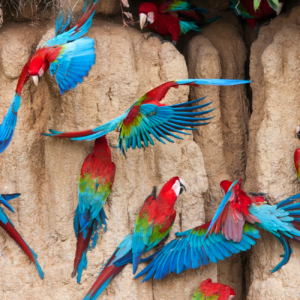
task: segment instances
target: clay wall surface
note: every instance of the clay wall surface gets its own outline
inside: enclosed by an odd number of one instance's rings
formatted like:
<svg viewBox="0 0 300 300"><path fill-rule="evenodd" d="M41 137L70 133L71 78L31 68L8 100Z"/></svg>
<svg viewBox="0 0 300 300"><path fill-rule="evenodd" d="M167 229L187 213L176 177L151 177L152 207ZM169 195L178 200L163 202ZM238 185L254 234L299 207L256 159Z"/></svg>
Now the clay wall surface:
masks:
<svg viewBox="0 0 300 300"><path fill-rule="evenodd" d="M246 192L267 192L269 202L274 204L300 191L300 186L293 168L293 155L300 142L294 138L294 128L299 125L300 95L299 75L300 71L300 7L292 5L281 15L260 29L256 38L242 21L229 10L229 1L194 1L210 10L209 18L218 14L223 17L207 26L200 33L188 35L183 46L179 43L177 48L170 43L162 43L156 38L147 39L148 33L141 33L137 26L129 30L122 28L119 0L98 1L97 14L87 35L95 40L96 62L82 84L61 96L54 78L47 71L36 88L31 79L24 87L15 134L11 144L0 156L0 194L21 192L22 196L10 202L17 213L7 212L16 228L36 253L45 275L44 281L39 278L34 266L10 237L0 227L0 299L7 300L81 300L97 278L102 266L127 234L133 230L137 215L144 201L155 185L159 190L173 175L183 178L189 187L176 202L177 217L170 236L174 239L174 233L192 228L210 220L222 199L219 184L221 180L243 178ZM73 228L73 216L78 203L78 179L83 161L93 148L93 143L54 139L40 135L50 128L63 131L77 131L96 127L120 115L146 92L167 81L190 78L213 78L244 79L249 77L251 81L251 93L244 86L226 87L201 86L171 89L164 100L165 104L174 104L207 96L202 103L213 102L210 106L216 109L208 115L214 117L209 125L200 127L193 134L165 145L158 142L146 149L128 150L126 158L112 147L112 158L116 165L115 183L105 206L108 222L108 232L101 231L97 246L88 255L88 268L83 273L80 286L72 276L76 240ZM201 281L208 278L233 287L239 300L299 299L297 265L299 261L300 246L292 242L294 251L288 264L273 275L269 272L281 259L282 247L277 240L268 233L261 234L262 238L247 254L243 253L221 262L177 275L170 275L163 281L151 281L142 284L133 278L130 264L112 282L98 299L107 300L137 299L150 300L189 300ZM5 17L0 32L0 121L6 113L14 95L17 81L23 66L39 45L54 36L54 9L49 8L43 18L31 20L33 15L38 16L38 12L24 13L18 18ZM110 145L117 146L118 132L113 132L108 135ZM60 3L64 10L75 5L76 0ZM78 2L74 12L79 15L83 0ZM138 4L132 5L135 13Z"/></svg>

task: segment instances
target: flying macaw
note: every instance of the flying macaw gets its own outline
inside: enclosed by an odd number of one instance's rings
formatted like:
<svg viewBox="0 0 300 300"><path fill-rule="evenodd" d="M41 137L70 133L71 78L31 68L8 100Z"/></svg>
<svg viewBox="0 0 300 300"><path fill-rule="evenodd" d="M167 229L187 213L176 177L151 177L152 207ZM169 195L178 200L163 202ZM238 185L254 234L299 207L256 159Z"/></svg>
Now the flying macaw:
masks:
<svg viewBox="0 0 300 300"><path fill-rule="evenodd" d="M294 165L298 180L300 181L300 168L299 170L300 164L300 150L299 148L297 149L296 150L294 154Z"/></svg>
<svg viewBox="0 0 300 300"><path fill-rule="evenodd" d="M78 272L77 282L80 283L83 269L86 269L87 265L87 258L86 254L88 249L92 249L96 246L99 228L105 225L105 232L107 224L106 221L107 218L103 206L110 193L114 181L116 168L114 163L111 159L111 152L105 135L95 140L94 150L86 158L83 164L79 178L78 191L78 198L79 202L74 219L74 229L77 240L77 246L74 263L73 278Z"/></svg>
<svg viewBox="0 0 300 300"><path fill-rule="evenodd" d="M37 256L29 246L24 240L15 228L13 224L8 217L4 211L4 209L0 207L0 225L20 247L25 253L33 263L35 266L41 279L44 279L44 275L42 270L37 260ZM8 202L9 200L14 199L20 196L22 194L0 194L0 204L4 205L5 207L14 213L14 211L10 204Z"/></svg>
<svg viewBox="0 0 300 300"><path fill-rule="evenodd" d="M61 95L72 88L76 87L78 83L82 83L84 77L87 76L91 68L95 63L95 58L94 39L86 37L81 38L88 30L92 23L92 19L95 12L95 7L97 0L91 0L87 7L87 0L85 0L84 14L75 26L71 28L70 25L72 21L72 10L64 24L64 17L61 11L56 21L55 37L48 41L39 48L29 60L23 68L19 78L15 94L9 109L0 126L0 153L4 152L10 143L12 139L17 121L17 116L21 101L21 93L24 85L28 80L31 76L35 84L38 85L39 79L49 68L51 76L55 76Z"/></svg>
<svg viewBox="0 0 300 300"><path fill-rule="evenodd" d="M111 280L123 270L128 263L133 263L133 269L135 273L138 263L146 261L152 257L141 260L141 255L158 245L165 242L172 227L176 216L176 210L174 210L174 206L178 196L179 196L186 187L184 181L178 177L172 177L162 188L157 198L155 189L145 202L137 217L134 232L127 235L117 248L104 267L98 278L84 299L85 300L95 300L105 289Z"/></svg>
<svg viewBox="0 0 300 300"><path fill-rule="evenodd" d="M286 0L281 0L277 1L278 5L272 0L261 0L257 9L255 9L253 0L231 0L232 3L231 7L235 12L237 16L242 16L253 29L258 26L264 23L270 16L275 14L279 15Z"/></svg>
<svg viewBox="0 0 300 300"><path fill-rule="evenodd" d="M192 300L229 300L235 298L236 294L234 290L230 287L229 286L217 283L212 283L212 281L210 278L200 283L199 287L195 292Z"/></svg>
<svg viewBox="0 0 300 300"><path fill-rule="evenodd" d="M219 222L219 218L215 218L212 221L188 231L176 233L176 239L173 240L152 256L154 258L149 265L136 276L136 278L146 274L144 281L146 281L153 277L155 279L164 279L168 273L175 273L179 274L185 270L197 268L202 265L207 265L211 262L215 263L219 260L223 260L233 254L250 249L257 242L254 240L260 238L258 230L249 222L245 221L242 231L242 239L238 242L234 242L232 239L228 240L222 233L222 228L217 231L211 232L210 230ZM276 205L267 205L263 197L258 195L251 198L251 204L248 208L249 214L257 219L261 222L255 222L255 225L272 233L279 241L283 246L285 251L282 261L270 272L275 272L288 262L292 251L288 240L294 240L300 243L300 223L298 217L300 214L300 203L293 203L300 198L300 193L282 201ZM228 191L230 193L236 191L236 184L241 184L236 180L230 187ZM231 198L226 195L221 203L221 207L227 207L226 205ZM234 214L226 216L234 219L236 215L242 218L246 216L237 214L239 208L237 207L236 211L232 211ZM221 218L227 215L221 214L218 209L216 214ZM243 201L243 197L236 197L236 201ZM241 226L236 226L232 230L241 230ZM231 203L229 207L233 207Z"/></svg>
<svg viewBox="0 0 300 300"><path fill-rule="evenodd" d="M212 118L194 118L194 116L202 115L213 111L213 109L205 111L196 112L192 112L193 110L203 108L212 103L212 102L196 106L191 106L206 97L192 101L173 105L166 105L159 102L164 98L169 89L173 87L178 88L179 85L187 85L191 86L204 85L218 85L223 86L249 83L249 81L241 80L215 79L188 79L186 80L178 80L165 83L148 92L137 101L122 115L112 120L105 124L90 130L65 133L49 129L51 133L43 135L59 138L69 138L72 140L86 140L90 141L107 134L116 129L119 133L118 146L124 154L124 143L126 151L130 148L135 149L136 147L141 148L143 141L144 146L148 147L148 141L151 145L155 145L151 135L159 141L165 144L164 139L170 142L174 142L169 136L180 139L184 139L173 133L189 134L181 130L198 130L186 126L197 126L210 124L206 122L200 123L192 123L198 121L206 121Z"/></svg>
<svg viewBox="0 0 300 300"><path fill-rule="evenodd" d="M185 1L175 0L160 0L162 1L148 2L143 3L139 6L139 10L138 14L140 19L140 26L142 30L145 27L156 32L158 35L167 36L171 35L173 40L173 44L177 43L180 34L185 34L190 30L199 32L201 30L201 26L205 23L202 13L208 13L207 10L196 6ZM210 22L216 19L213 19L206 22ZM151 34L148 38L155 35ZM182 20L183 16L186 21Z"/></svg>

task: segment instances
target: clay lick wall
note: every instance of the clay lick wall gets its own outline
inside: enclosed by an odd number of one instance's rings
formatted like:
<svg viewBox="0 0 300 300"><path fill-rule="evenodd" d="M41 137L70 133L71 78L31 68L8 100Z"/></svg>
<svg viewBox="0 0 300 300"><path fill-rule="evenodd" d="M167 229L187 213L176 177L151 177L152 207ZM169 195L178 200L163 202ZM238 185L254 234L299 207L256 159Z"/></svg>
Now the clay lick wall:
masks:
<svg viewBox="0 0 300 300"><path fill-rule="evenodd" d="M138 27L128 30L122 29L119 0L99 1L95 19L88 35L95 39L96 63L81 85L60 97L56 82L47 72L36 88L31 80L25 85L14 140L0 158L0 191L9 193L20 192L22 196L12 201L16 213L7 213L21 234L39 256L39 260L46 277L41 282L33 265L10 237L0 228L0 299L7 300L76 300L82 299L98 276L102 266L125 236L133 230L137 214L153 186L160 188L170 178L178 175L188 183L187 192L182 194L176 204L177 217L171 234L197 226L211 219L222 198L219 184L221 180L243 178L245 191L267 192L270 202L274 204L299 191L299 184L293 168L293 153L299 144L292 133L299 122L299 75L300 8L289 6L286 12L261 29L254 43L249 44L243 22L228 10L229 1L198 1L200 5L209 9L212 14L221 14L222 18L210 24L199 34L188 35L177 48L169 43L161 44L157 38L146 39L148 33L141 33ZM214 112L209 115L215 116L210 125L198 129L194 134L172 144L164 145L158 142L145 150L129 150L126 160L116 149L112 149L112 156L117 168L114 186L105 207L108 218L108 231L101 233L97 246L92 252L88 252L88 269L84 271L80 286L71 277L76 244L73 228L73 217L78 201L78 178L83 160L93 150L93 143L51 139L39 135L49 128L72 131L92 128L120 115L136 100L146 92L169 80L191 78L247 78L251 78L252 100L243 86L221 88L205 86L194 88L182 87L169 91L164 103L173 104L206 96L205 102L213 101ZM287 295L295 300L298 296L298 280L297 269L299 246L292 244L294 250L290 262L274 275L268 272L278 263L283 252L280 244L269 234L265 235L249 253L237 255L222 262L168 277L163 281L151 281L141 284L133 279L131 264L112 282L99 299L108 300L137 299L150 300L189 300L201 281L209 277L234 288L239 300L280 299ZM33 12L22 17L22 21L7 16L0 32L0 117L4 116L11 102L21 69L40 44L54 35L54 10L48 7L43 18ZM118 136L116 132L108 136L110 145L116 145ZM61 2L65 7L74 5L76 0ZM132 6L134 11L141 1L136 1ZM83 1L79 1L76 7L81 8ZM33 14L37 19L31 21Z"/></svg>

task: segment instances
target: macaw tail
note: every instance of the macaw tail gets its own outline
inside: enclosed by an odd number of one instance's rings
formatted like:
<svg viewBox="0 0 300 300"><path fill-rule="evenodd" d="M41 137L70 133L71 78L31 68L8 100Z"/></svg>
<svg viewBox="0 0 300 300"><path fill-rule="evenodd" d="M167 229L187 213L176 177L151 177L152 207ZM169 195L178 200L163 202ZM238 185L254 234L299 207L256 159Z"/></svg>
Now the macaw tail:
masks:
<svg viewBox="0 0 300 300"><path fill-rule="evenodd" d="M106 265L97 279L91 288L88 293L84 298L84 300L94 300L98 298L108 285L112 279L116 276L124 269L126 265L118 266L118 267L114 265L110 265L110 262L114 259L114 255L113 255Z"/></svg>
<svg viewBox="0 0 300 300"><path fill-rule="evenodd" d="M16 194L0 194L0 204L4 205L5 207L14 213L15 212L11 205L8 202L8 201L16 198L20 196L22 194L18 193L14 193Z"/></svg>
<svg viewBox="0 0 300 300"><path fill-rule="evenodd" d="M0 153L4 152L5 150L9 145L12 139L15 129L17 121L17 113L19 109L21 102L21 98L16 92L15 95L7 113L4 118L2 123L0 126Z"/></svg>
<svg viewBox="0 0 300 300"><path fill-rule="evenodd" d="M124 268L127 264L132 262L132 237L133 233L129 233L124 239L117 248L105 265L102 271L97 279L83 300L95 300L105 289L113 278L119 274Z"/></svg>
<svg viewBox="0 0 300 300"><path fill-rule="evenodd" d="M85 223L82 227L82 223L79 218L84 219L80 216L78 207L77 207L74 219L74 228L75 234L77 238L77 245L74 262L74 268L72 274L72 279L78 272L77 279L77 283L80 283L83 269L87 269L87 251L93 249L97 244L99 228L101 228L103 223L106 227L106 217L103 207L99 214L99 220L95 219L91 221L84 220Z"/></svg>
<svg viewBox="0 0 300 300"><path fill-rule="evenodd" d="M73 138L89 136L89 135L94 134L93 130L92 129L90 130L74 132L68 132L66 133L50 129L48 130L52 133L42 133L42 135L47 136L59 138Z"/></svg>
<svg viewBox="0 0 300 300"><path fill-rule="evenodd" d="M9 219L8 217L3 210L3 209L0 208L0 225L20 247L27 255L29 258L34 264L35 265L41 279L44 279L44 275L42 270L37 260L37 256L17 231L12 223Z"/></svg>

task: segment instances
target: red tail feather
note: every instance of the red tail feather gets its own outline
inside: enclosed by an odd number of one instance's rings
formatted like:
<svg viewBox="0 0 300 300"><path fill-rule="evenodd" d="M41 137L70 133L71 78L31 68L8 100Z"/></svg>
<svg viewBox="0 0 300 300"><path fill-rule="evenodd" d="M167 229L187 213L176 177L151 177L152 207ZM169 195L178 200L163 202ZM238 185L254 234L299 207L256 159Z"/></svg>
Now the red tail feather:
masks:
<svg viewBox="0 0 300 300"><path fill-rule="evenodd" d="M6 224L5 224L0 221L0 226L9 234L11 238L15 240L15 241L22 249L27 255L32 262L36 265L35 258L35 257L32 251L28 245L26 243L21 236L10 222L9 222Z"/></svg>
<svg viewBox="0 0 300 300"><path fill-rule="evenodd" d="M61 133L61 134L55 135L52 137L61 138L68 138L81 137L90 135L94 133L90 128L90 130L74 132Z"/></svg>
<svg viewBox="0 0 300 300"><path fill-rule="evenodd" d="M109 266L105 266L105 267L93 285L89 291L86 297L93 297L97 292L107 281L112 279L116 276L123 270L126 265L121 266L117 267L113 265ZM109 265L109 263L106 264Z"/></svg>
<svg viewBox="0 0 300 300"><path fill-rule="evenodd" d="M88 249L89 244L93 229L93 223L92 226L87 230L89 230L87 235L86 238L83 238L83 232L80 232L80 227L78 231L77 245L75 257L74 262L74 269L72 273L72 278L76 276L77 270L81 260L84 252Z"/></svg>

